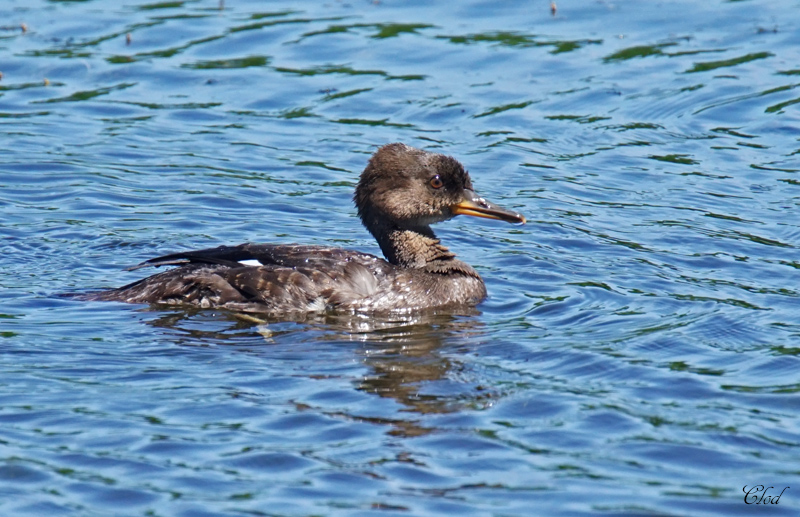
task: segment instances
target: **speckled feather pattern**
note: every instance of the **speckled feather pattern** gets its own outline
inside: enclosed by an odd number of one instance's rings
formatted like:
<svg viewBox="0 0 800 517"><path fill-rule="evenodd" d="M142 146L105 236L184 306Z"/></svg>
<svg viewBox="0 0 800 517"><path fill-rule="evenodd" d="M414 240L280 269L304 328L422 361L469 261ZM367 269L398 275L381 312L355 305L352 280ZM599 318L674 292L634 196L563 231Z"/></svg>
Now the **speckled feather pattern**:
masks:
<svg viewBox="0 0 800 517"><path fill-rule="evenodd" d="M431 306L431 299L437 300L436 305L476 305L486 296L485 284L471 267L459 261L439 273L433 264L432 271L399 268L376 256L338 248L319 246L257 244L244 244L239 246L215 248L153 259L150 263L179 266L120 288L90 295L88 299L140 303L190 304L205 308L220 307L241 311L275 313L336 310L341 311L371 311L412 310ZM256 260L264 265L258 266L239 264L243 260Z"/></svg>

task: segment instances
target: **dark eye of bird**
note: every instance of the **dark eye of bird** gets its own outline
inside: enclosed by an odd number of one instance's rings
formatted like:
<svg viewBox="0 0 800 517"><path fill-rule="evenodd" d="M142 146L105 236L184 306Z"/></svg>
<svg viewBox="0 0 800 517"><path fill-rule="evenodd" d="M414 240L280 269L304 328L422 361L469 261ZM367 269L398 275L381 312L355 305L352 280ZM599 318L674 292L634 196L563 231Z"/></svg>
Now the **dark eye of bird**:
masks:
<svg viewBox="0 0 800 517"><path fill-rule="evenodd" d="M440 189L443 185L443 183L439 175L434 175L430 180L430 186L435 189Z"/></svg>

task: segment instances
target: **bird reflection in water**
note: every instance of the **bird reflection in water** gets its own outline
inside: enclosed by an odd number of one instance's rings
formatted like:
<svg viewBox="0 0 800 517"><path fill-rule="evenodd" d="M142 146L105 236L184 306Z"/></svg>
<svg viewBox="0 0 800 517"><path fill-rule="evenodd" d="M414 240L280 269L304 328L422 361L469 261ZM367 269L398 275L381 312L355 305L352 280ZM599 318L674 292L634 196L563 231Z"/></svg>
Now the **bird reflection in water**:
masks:
<svg viewBox="0 0 800 517"><path fill-rule="evenodd" d="M313 353L313 348L320 343L359 343L357 353L370 371L354 382L356 389L395 401L404 407L404 412L420 416L451 413L467 408L481 408L491 405L497 394L465 379L465 366L452 351L466 347L472 348L485 338L484 324L476 318L481 312L473 308L464 308L458 311L427 311L386 317L328 314L303 316L302 321L286 322L285 317L273 322L227 311L176 310L172 307L170 312L159 311L160 316L148 322L155 327L167 329L177 337L181 345L190 346L222 345L235 347L240 352L260 355L269 354L272 346L304 347L303 353ZM339 412L327 415L391 426L390 434L404 436L420 436L435 430L420 424L420 418L383 418ZM320 379L312 372L308 372L309 379Z"/></svg>

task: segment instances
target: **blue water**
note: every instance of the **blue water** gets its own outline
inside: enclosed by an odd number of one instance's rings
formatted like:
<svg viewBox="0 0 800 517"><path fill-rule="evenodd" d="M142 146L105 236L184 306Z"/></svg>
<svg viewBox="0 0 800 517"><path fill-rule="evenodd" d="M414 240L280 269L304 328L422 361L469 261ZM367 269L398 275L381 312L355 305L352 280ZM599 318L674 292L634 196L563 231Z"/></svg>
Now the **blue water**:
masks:
<svg viewBox="0 0 800 517"><path fill-rule="evenodd" d="M548 2L304 2L211 1L144 2L7 0L0 5L0 450L0 512L4 515L383 515L797 515L800 507L800 338L798 287L800 235L800 4L796 1L557 2L555 16ZM58 295L118 286L143 276L123 269L161 253L249 241L333 244L378 254L349 201L358 175L375 147L395 140L455 156L466 165L480 194L529 217L525 227L461 217L437 227L440 238L484 276L491 297L474 311L383 320L335 316L263 324L220 311L187 311L69 300ZM778 504L746 504L742 487L763 484Z"/></svg>

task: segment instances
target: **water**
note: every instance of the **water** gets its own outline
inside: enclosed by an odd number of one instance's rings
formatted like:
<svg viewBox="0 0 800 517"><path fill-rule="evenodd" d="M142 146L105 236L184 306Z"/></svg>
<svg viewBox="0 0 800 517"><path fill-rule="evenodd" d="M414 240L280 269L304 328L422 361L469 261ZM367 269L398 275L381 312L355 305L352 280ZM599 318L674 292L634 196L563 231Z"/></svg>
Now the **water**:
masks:
<svg viewBox="0 0 800 517"><path fill-rule="evenodd" d="M0 7L0 222L0 508L5 515L752 515L796 515L800 505L798 256L800 32L797 1L558 2L555 17L548 2L262 2L250 1L136 2L6 0ZM161 253L247 241L334 244L375 253L378 249L360 225L349 198L358 175L375 147L394 140L457 156L469 169L479 193L530 218L524 228L462 217L438 226L439 237L485 277L491 298L474 311L384 321L330 317L261 325L224 312L166 310L59 299L59 293L118 286L142 276L122 269ZM745 504L742 488L760 484L786 490L777 504Z"/></svg>

